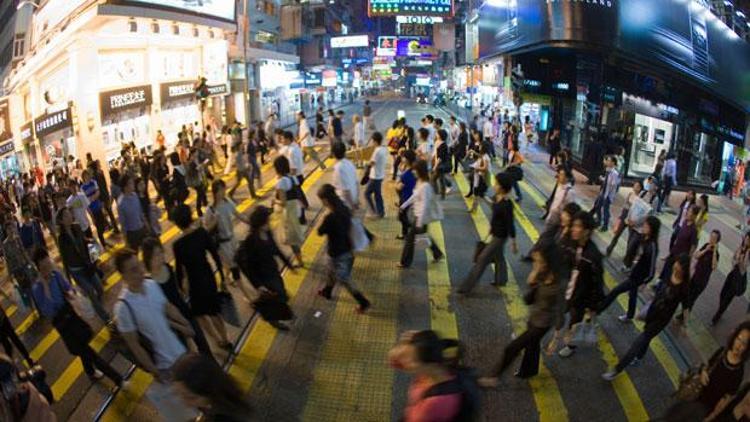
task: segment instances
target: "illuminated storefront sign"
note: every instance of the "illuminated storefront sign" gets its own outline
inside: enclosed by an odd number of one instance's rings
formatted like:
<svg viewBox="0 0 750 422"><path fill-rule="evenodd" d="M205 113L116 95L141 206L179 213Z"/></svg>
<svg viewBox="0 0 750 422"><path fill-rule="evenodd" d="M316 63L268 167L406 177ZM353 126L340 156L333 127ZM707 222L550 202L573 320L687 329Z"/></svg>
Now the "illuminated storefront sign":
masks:
<svg viewBox="0 0 750 422"><path fill-rule="evenodd" d="M3 144L0 144L0 156L5 155L13 151L14 151L14 144L11 140L11 142L7 142Z"/></svg>
<svg viewBox="0 0 750 422"><path fill-rule="evenodd" d="M331 37L331 48L344 48L369 47L369 35L355 35L351 36Z"/></svg>
<svg viewBox="0 0 750 422"><path fill-rule="evenodd" d="M431 16L396 16L396 22L400 24L404 23L415 24L423 24L428 25L436 23L443 23L443 17Z"/></svg>
<svg viewBox="0 0 750 422"><path fill-rule="evenodd" d="M160 85L161 103L163 105L171 102L183 100L192 100L196 98L193 81L183 81L179 82L165 83Z"/></svg>
<svg viewBox="0 0 750 422"><path fill-rule="evenodd" d="M437 16L446 17L453 16L453 0L368 0L368 13L370 17L379 16L411 15L424 16Z"/></svg>
<svg viewBox="0 0 750 422"><path fill-rule="evenodd" d="M377 56L392 57L396 56L397 44L398 37L394 36L379 36L378 39L378 43L376 53Z"/></svg>
<svg viewBox="0 0 750 422"><path fill-rule="evenodd" d="M322 86L325 87L335 87L337 84L337 72L334 70L324 70L322 73Z"/></svg>
<svg viewBox="0 0 750 422"><path fill-rule="evenodd" d="M56 131L68 128L72 128L72 117L70 107L56 112L45 114L34 120L34 131L37 137L41 138L48 134L52 133Z"/></svg>
<svg viewBox="0 0 750 422"><path fill-rule="evenodd" d="M152 105L152 97L151 84L141 86L110 91L100 93L100 105L102 116L102 120L108 120L114 114L119 112L136 108L146 107Z"/></svg>
<svg viewBox="0 0 750 422"><path fill-rule="evenodd" d="M20 127L19 137L20 137L21 142L25 143L30 142L33 138L34 135L33 130L33 123L30 121Z"/></svg>

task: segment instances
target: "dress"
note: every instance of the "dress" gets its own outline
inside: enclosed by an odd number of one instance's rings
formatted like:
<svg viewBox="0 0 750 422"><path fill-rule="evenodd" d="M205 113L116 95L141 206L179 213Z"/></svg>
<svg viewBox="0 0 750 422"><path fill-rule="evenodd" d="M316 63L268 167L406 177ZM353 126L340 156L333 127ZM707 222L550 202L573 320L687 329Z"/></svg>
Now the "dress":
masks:
<svg viewBox="0 0 750 422"><path fill-rule="evenodd" d="M697 299L704 290L709 282L712 271L713 252L706 252L698 258L689 283L687 296L682 306L686 309L691 309ZM701 249L701 251L705 250L710 244L705 244ZM717 261L718 259L718 251L717 253Z"/></svg>
<svg viewBox="0 0 750 422"><path fill-rule="evenodd" d="M220 259L216 247L203 227L199 227L180 237L173 245L173 250L176 263L177 281L182 280L186 274L189 286L190 307L193 316L212 315L218 315L220 311L220 304L214 271L207 258L209 252L217 263Z"/></svg>

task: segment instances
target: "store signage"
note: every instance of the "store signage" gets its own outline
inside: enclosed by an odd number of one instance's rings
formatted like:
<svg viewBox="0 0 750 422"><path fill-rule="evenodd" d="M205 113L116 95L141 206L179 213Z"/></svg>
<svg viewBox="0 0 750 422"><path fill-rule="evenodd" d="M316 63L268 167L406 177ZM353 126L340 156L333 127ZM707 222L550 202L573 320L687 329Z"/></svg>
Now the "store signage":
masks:
<svg viewBox="0 0 750 422"><path fill-rule="evenodd" d="M0 144L0 156L10 153L10 152L14 151L14 143L11 141L3 144Z"/></svg>
<svg viewBox="0 0 750 422"><path fill-rule="evenodd" d="M337 84L337 72L334 70L324 70L322 73L322 86L325 87L335 87Z"/></svg>
<svg viewBox="0 0 750 422"><path fill-rule="evenodd" d="M408 36L415 36L424 37L432 35L431 26L423 24L416 24L406 23L404 24L398 24L398 27L397 27L399 35Z"/></svg>
<svg viewBox="0 0 750 422"><path fill-rule="evenodd" d="M431 16L396 16L397 23L401 24L405 23L416 24L421 24L430 25L436 23L443 23L443 17Z"/></svg>
<svg viewBox="0 0 750 422"><path fill-rule="evenodd" d="M144 5L157 8L198 15L202 15L229 21L235 21L235 0L213 0L209 1L193 0L116 0L111 3L133 4L143 8Z"/></svg>
<svg viewBox="0 0 750 422"><path fill-rule="evenodd" d="M316 86L321 85L322 81L320 73L314 73L306 72L305 77L305 85L308 86Z"/></svg>
<svg viewBox="0 0 750 422"><path fill-rule="evenodd" d="M331 37L331 48L344 48L369 47L369 35L354 35L350 36Z"/></svg>
<svg viewBox="0 0 750 422"><path fill-rule="evenodd" d="M372 17L381 16L413 15L420 16L433 16L448 17L453 16L454 10L453 0L368 0L368 15Z"/></svg>
<svg viewBox="0 0 750 422"><path fill-rule="evenodd" d="M11 129L10 125L9 104L8 99L0 100L0 142L12 137Z"/></svg>
<svg viewBox="0 0 750 422"><path fill-rule="evenodd" d="M228 91L227 84L221 84L219 85L211 85L207 86L207 91L208 89L209 96L217 96L224 95L228 94Z"/></svg>
<svg viewBox="0 0 750 422"><path fill-rule="evenodd" d="M21 142L25 143L30 142L33 138L33 123L30 121L20 127L20 132L19 134Z"/></svg>
<svg viewBox="0 0 750 422"><path fill-rule="evenodd" d="M353 59L349 58L345 58L341 60L343 64L345 64L352 65L350 64L358 65L365 64L369 62L369 58L355 58Z"/></svg>
<svg viewBox="0 0 750 422"><path fill-rule="evenodd" d="M394 36L379 36L378 39L378 43L376 51L376 55L379 56L392 57L396 56L397 44L398 37Z"/></svg>
<svg viewBox="0 0 750 422"><path fill-rule="evenodd" d="M41 138L56 131L68 128L72 128L72 117L70 107L62 110L46 114L34 119L34 132L37 138Z"/></svg>
<svg viewBox="0 0 750 422"><path fill-rule="evenodd" d="M715 130L719 133L739 141L744 141L744 133L735 130L726 126L722 125L717 125Z"/></svg>
<svg viewBox="0 0 750 422"><path fill-rule="evenodd" d="M193 100L196 98L195 94L194 81L182 81L178 82L164 83L160 85L161 104L163 105L172 102L182 100Z"/></svg>
<svg viewBox="0 0 750 422"><path fill-rule="evenodd" d="M411 57L430 57L433 55L432 44L431 40L426 38L414 38L404 37L397 40L397 56L402 57L406 56Z"/></svg>
<svg viewBox="0 0 750 422"><path fill-rule="evenodd" d="M108 120L112 115L122 111L149 106L152 104L152 96L151 85L140 86L104 92L100 93L100 107L103 120Z"/></svg>
<svg viewBox="0 0 750 422"><path fill-rule="evenodd" d="M523 86L534 87L541 87L541 81L530 79L524 79L523 84L525 85Z"/></svg>
<svg viewBox="0 0 750 422"><path fill-rule="evenodd" d="M557 83L553 83L552 85L552 89L560 91L568 91L570 88L570 84L565 82L559 82Z"/></svg>

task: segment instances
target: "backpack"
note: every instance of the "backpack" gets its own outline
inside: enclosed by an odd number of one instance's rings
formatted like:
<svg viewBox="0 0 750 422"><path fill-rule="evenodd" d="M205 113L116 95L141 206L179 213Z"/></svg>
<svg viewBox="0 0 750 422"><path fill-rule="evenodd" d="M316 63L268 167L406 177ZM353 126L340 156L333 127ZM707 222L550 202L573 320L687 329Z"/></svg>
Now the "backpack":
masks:
<svg viewBox="0 0 750 422"><path fill-rule="evenodd" d="M477 420L481 406L481 391L477 382L477 378L474 370L466 367L459 367L455 369L456 378L432 386L423 394L422 399L444 395L456 394L461 393L461 402L458 414L451 420L454 422L469 422Z"/></svg>

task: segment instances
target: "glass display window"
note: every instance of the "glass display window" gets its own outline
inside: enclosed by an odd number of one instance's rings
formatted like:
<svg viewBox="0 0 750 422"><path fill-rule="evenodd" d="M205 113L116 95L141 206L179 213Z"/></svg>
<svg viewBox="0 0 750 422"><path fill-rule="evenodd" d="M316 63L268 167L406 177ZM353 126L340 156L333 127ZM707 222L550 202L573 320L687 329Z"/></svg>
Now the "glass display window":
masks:
<svg viewBox="0 0 750 422"><path fill-rule="evenodd" d="M674 125L667 121L639 114L635 114L635 118L633 130L633 135L628 172L629 176L642 178L648 176L654 172L659 154L664 150L669 151L672 141L674 130Z"/></svg>

